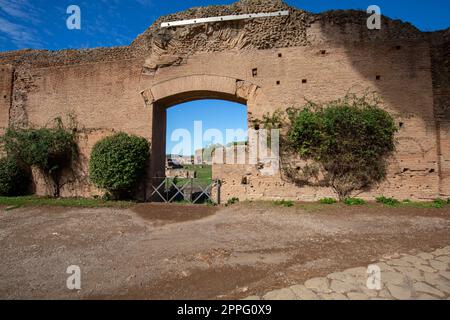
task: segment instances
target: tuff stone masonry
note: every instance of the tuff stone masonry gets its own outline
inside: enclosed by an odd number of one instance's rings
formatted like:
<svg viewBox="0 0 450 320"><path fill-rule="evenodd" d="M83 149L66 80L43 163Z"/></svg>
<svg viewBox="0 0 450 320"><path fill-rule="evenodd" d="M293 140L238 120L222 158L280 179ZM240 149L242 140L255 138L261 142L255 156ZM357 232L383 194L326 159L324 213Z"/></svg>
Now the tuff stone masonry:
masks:
<svg viewBox="0 0 450 320"><path fill-rule="evenodd" d="M314 14L288 6L280 1L242 0L231 5L194 8L161 18L127 47L56 51L26 50L0 53L0 132L9 126L42 126L56 116L75 114L80 126L79 143L82 159L77 178L67 182L62 189L62 196L92 196L101 192L91 185L87 176L87 165L91 148L96 141L116 131L122 131L146 137L152 144L152 155L148 176L157 176L164 171L165 151L166 109L176 104L196 99L211 98L224 99L247 104L249 121L277 109L304 105L304 98L323 101L342 97L350 90L357 93L368 89L379 93L385 102L386 109L394 115L399 125L397 152L391 161L387 181L360 196L367 198L382 194L399 198L422 199L450 196L450 29L426 34L407 23L383 17L381 30L369 30L366 25L367 13L358 11L332 11L320 14ZM313 200L333 194L329 188L294 185L285 179L281 172L274 176L262 176L259 165L213 165L213 176L222 180L222 201L228 198ZM289 16L274 17L166 28L160 28L161 22L223 15L274 11L290 10ZM43 194L48 192L36 173L36 193Z"/></svg>

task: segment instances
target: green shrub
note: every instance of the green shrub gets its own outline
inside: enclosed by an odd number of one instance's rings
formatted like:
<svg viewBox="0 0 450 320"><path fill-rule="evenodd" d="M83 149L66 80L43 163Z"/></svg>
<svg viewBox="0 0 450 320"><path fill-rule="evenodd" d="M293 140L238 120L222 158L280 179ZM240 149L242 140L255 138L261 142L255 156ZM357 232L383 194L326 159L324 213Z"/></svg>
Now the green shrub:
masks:
<svg viewBox="0 0 450 320"><path fill-rule="evenodd" d="M144 138L123 133L118 133L101 140L94 145L91 155L89 166L90 179L97 187L105 189L113 194L116 198L129 197L140 181L145 172L147 162L149 157L150 149L148 141Z"/></svg>
<svg viewBox="0 0 450 320"><path fill-rule="evenodd" d="M439 199L440 198L433 200L433 204L432 206L436 208L442 208L447 204L447 200Z"/></svg>
<svg viewBox="0 0 450 320"><path fill-rule="evenodd" d="M239 198L235 197L232 197L230 200L229 198L226 204L226 206L232 205L239 202Z"/></svg>
<svg viewBox="0 0 450 320"><path fill-rule="evenodd" d="M337 201L333 198L323 198L319 200L319 203L324 204L335 204Z"/></svg>
<svg viewBox="0 0 450 320"><path fill-rule="evenodd" d="M13 158L20 163L30 167L33 166L39 169L46 179L48 183L52 183L54 197L59 197L62 183L61 178L63 170L71 167L72 161L77 157L76 129L72 118L70 118L72 126L68 127L64 126L61 118L56 118L52 121L53 126L40 128L8 128L2 140L6 151L9 157Z"/></svg>
<svg viewBox="0 0 450 320"><path fill-rule="evenodd" d="M23 195L27 192L30 181L30 171L25 168L21 165L14 159L10 157L7 157L0 159L0 196L18 196Z"/></svg>
<svg viewBox="0 0 450 320"><path fill-rule="evenodd" d="M283 200L278 200L274 201L274 204L277 205L285 207L290 207L294 206L294 205L293 201L287 200L281 199Z"/></svg>
<svg viewBox="0 0 450 320"><path fill-rule="evenodd" d="M380 102L376 97L348 95L342 99L320 104L310 102L302 109L288 109L290 123L286 140L291 150L307 160L311 160L320 165L320 169L324 176L323 183L333 188L341 201L350 196L353 191L369 189L375 184L382 181L386 177L387 159L395 150L395 140L394 136L397 130L394 120L390 114L380 108Z"/></svg>
<svg viewBox="0 0 450 320"><path fill-rule="evenodd" d="M354 205L363 205L367 203L362 199L358 198L345 198L344 200L344 204L351 206Z"/></svg>
<svg viewBox="0 0 450 320"><path fill-rule="evenodd" d="M396 206L400 204L400 201L396 200L398 199L383 197L385 196L381 196L376 198L376 202L381 203L388 206Z"/></svg>

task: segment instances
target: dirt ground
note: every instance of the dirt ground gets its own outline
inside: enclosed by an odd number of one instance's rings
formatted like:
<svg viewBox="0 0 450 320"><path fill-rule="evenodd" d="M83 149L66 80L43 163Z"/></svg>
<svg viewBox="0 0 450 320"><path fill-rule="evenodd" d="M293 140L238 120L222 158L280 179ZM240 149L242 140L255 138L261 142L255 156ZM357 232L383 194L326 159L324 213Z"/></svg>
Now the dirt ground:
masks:
<svg viewBox="0 0 450 320"><path fill-rule="evenodd" d="M105 208L93 209L47 207L43 208L21 208L13 210L0 209L0 298L129 299L224 299L239 298L302 282L309 278L371 263L385 255L421 251L430 251L450 244L450 209L389 208L374 204L358 207L332 206L328 209L306 210L299 205L289 208L278 207L270 203L255 202L238 204L228 207L216 207L180 205L142 204L130 209ZM81 267L81 290L70 290L66 288L67 268L70 264Z"/></svg>

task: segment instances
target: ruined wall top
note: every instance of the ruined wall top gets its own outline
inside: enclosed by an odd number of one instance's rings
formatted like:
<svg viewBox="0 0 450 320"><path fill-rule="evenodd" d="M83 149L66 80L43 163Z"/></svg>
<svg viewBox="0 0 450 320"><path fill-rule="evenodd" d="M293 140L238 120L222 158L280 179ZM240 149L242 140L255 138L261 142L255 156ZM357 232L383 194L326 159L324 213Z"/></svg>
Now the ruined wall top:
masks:
<svg viewBox="0 0 450 320"><path fill-rule="evenodd" d="M368 30L366 26L367 13L362 11L348 10L329 11L321 14L315 14L291 7L280 0L242 0L229 5L198 7L161 17L152 24L145 32L140 35L128 46L121 47L74 50L51 51L43 50L25 50L0 53L0 64L10 64L14 66L24 66L43 67L59 65L69 65L102 61L112 61L120 59L132 59L165 54L188 55L197 52L204 52L234 50L264 49L313 45L315 40L310 37L308 31L315 27L320 27L321 31L326 36L326 41L335 42L343 41L353 43L376 40L384 41L398 39L425 39L429 34L421 32L411 24L383 17L382 30ZM289 16L272 17L193 25L180 27L160 28L161 22L216 16L261 12L270 12L280 10L290 10ZM434 33L433 38L439 39L443 33Z"/></svg>

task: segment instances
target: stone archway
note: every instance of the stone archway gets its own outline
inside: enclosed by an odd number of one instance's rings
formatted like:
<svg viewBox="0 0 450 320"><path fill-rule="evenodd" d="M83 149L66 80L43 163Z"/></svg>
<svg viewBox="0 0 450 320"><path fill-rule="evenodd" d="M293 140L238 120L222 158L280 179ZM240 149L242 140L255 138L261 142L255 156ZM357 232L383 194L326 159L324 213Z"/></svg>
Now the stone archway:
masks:
<svg viewBox="0 0 450 320"><path fill-rule="evenodd" d="M247 105L247 113L255 103L257 97L260 93L260 87L247 81L231 77L206 74L177 77L156 83L149 88L142 91L141 94L146 105L152 109L152 157L150 171L150 177L160 177L164 176L166 135L166 123L167 119L166 112L167 108L178 104L195 100L210 99L217 99L240 103Z"/></svg>

